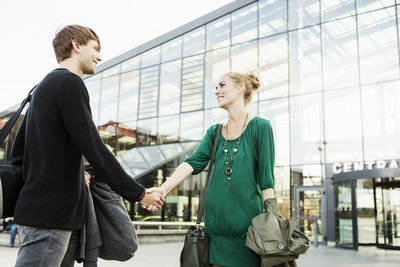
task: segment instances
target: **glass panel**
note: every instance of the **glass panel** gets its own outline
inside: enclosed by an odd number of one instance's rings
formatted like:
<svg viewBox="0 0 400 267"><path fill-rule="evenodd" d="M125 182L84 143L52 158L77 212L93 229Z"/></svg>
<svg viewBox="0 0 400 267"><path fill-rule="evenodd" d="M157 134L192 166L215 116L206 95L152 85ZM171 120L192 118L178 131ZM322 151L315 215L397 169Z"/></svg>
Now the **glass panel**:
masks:
<svg viewBox="0 0 400 267"><path fill-rule="evenodd" d="M201 140L203 136L203 111L199 111L197 112L193 112L181 114L180 136L182 142L183 141L188 141Z"/></svg>
<svg viewBox="0 0 400 267"><path fill-rule="evenodd" d="M138 121L137 132L137 145L140 146L144 146L155 145L157 142L157 118L153 118L155 119L140 120Z"/></svg>
<svg viewBox="0 0 400 267"><path fill-rule="evenodd" d="M206 69L205 92L205 108L217 107L218 106L215 94L214 94L216 86L220 78L224 73L229 72L230 64L230 53L229 48L221 49L206 53L206 61L205 65Z"/></svg>
<svg viewBox="0 0 400 267"><path fill-rule="evenodd" d="M257 11L258 7L256 2L243 8L237 11L232 13L232 44L240 43L252 40L257 38Z"/></svg>
<svg viewBox="0 0 400 267"><path fill-rule="evenodd" d="M117 137L118 138L117 143L117 155L119 155L128 151L135 147L136 141L136 121L132 122L129 122L121 124L121 122L118 126L118 130Z"/></svg>
<svg viewBox="0 0 400 267"><path fill-rule="evenodd" d="M261 0L257 3L259 3L259 36L261 37L287 31L287 1L275 0Z"/></svg>
<svg viewBox="0 0 400 267"><path fill-rule="evenodd" d="M333 22L322 24L322 36L324 76L324 89L326 90L334 88L341 88L354 86L358 86L358 60L356 24L355 18L351 17Z"/></svg>
<svg viewBox="0 0 400 267"><path fill-rule="evenodd" d="M290 169L288 166L284 167L279 167L275 166L274 171L275 185L274 190L278 204L279 204L280 212L281 215L286 218L291 218L293 217L291 213L290 204L290 193L291 189L290 178Z"/></svg>
<svg viewBox="0 0 400 267"><path fill-rule="evenodd" d="M322 22L330 20L337 19L345 17L352 15L355 15L355 0L321 0Z"/></svg>
<svg viewBox="0 0 400 267"><path fill-rule="evenodd" d="M229 46L230 44L230 36L231 20L230 15L228 15L221 18L206 25L207 37L206 35L207 45L207 50L211 50Z"/></svg>
<svg viewBox="0 0 400 267"><path fill-rule="evenodd" d="M321 217L321 191L300 191L299 194L300 204L299 202L300 208L300 217L305 217L308 219L303 219L299 221L300 226L300 230L312 241L314 241L315 230L317 233L317 240L318 242L322 241L322 225L321 220L318 220L314 217ZM316 226L314 223L315 219L317 222Z"/></svg>
<svg viewBox="0 0 400 267"><path fill-rule="evenodd" d="M289 41L290 45L289 47L290 69L290 95L319 91L320 91L322 86L321 59L320 27L315 26L302 30L294 31L289 33Z"/></svg>
<svg viewBox="0 0 400 267"><path fill-rule="evenodd" d="M90 100L90 104L92 115L93 121L94 121L96 125L98 125L99 115L100 96L101 92L101 75L95 75L85 80L84 81L86 86L88 90Z"/></svg>
<svg viewBox="0 0 400 267"><path fill-rule="evenodd" d="M251 42L234 46L231 49L232 67L232 71L235 72L247 72L251 70L257 70L258 54L257 45L257 41L253 41Z"/></svg>
<svg viewBox="0 0 400 267"><path fill-rule="evenodd" d="M288 98L278 99L269 101L259 102L259 116L270 120L274 132L275 152L275 165L289 165L290 161L289 154L290 156L290 151L289 124L289 107Z"/></svg>
<svg viewBox="0 0 400 267"><path fill-rule="evenodd" d="M159 77L159 66L155 66L141 70L140 89L139 108L139 118L145 118L157 116L158 99Z"/></svg>
<svg viewBox="0 0 400 267"><path fill-rule="evenodd" d="M319 94L312 94L303 96L293 97L290 98L290 104L291 150L291 164L299 164L320 163L321 159L321 152L319 148L323 140L322 103L322 94L318 93Z"/></svg>
<svg viewBox="0 0 400 267"><path fill-rule="evenodd" d="M119 108L118 121L121 122L129 121L137 119L138 107L138 101L139 79L139 70L135 70L137 71L133 71L121 74L120 89L119 104Z"/></svg>
<svg viewBox="0 0 400 267"><path fill-rule="evenodd" d="M350 89L346 89L328 92L324 94L325 102L325 135L327 143L326 146L326 158L327 162L332 162L355 161L363 159L362 151L363 151L362 143L361 122L361 112L359 88L352 88Z"/></svg>
<svg viewBox="0 0 400 267"><path fill-rule="evenodd" d="M141 67L147 67L153 65L159 64L160 62L160 46L158 46L141 54Z"/></svg>
<svg viewBox="0 0 400 267"><path fill-rule="evenodd" d="M343 183L339 183L335 189L336 219L336 244L340 246L353 247L353 233L352 218L351 183L349 182L345 182Z"/></svg>
<svg viewBox="0 0 400 267"><path fill-rule="evenodd" d="M301 185L310 186L321 185L322 183L322 177L323 169L322 165L302 165L298 166L291 166L291 170L292 184L295 185Z"/></svg>
<svg viewBox="0 0 400 267"><path fill-rule="evenodd" d="M116 146L118 138L117 137L117 133L118 123L117 123L113 121L111 121L99 126L98 129L99 134L107 148L115 155L116 155Z"/></svg>
<svg viewBox="0 0 400 267"><path fill-rule="evenodd" d="M363 113L363 122L364 146L365 160L388 159L396 159L400 158L400 144L399 140L400 130L400 107L399 103L400 95L400 81L390 83L378 84L362 88L362 99Z"/></svg>
<svg viewBox="0 0 400 267"><path fill-rule="evenodd" d="M368 83L395 79L399 79L399 61L396 24L396 16L394 7L385 9L365 14L358 16L359 32L360 65L361 81L363 84Z"/></svg>
<svg viewBox="0 0 400 267"><path fill-rule="evenodd" d="M114 66L103 71L102 72L102 77L104 78L106 77L118 75L120 72L120 66L121 68L120 64L115 66Z"/></svg>
<svg viewBox="0 0 400 267"><path fill-rule="evenodd" d="M203 99L204 71L204 54L195 56L189 58L185 58L183 62L182 75L182 85L181 108L181 112L196 110L203 108Z"/></svg>
<svg viewBox="0 0 400 267"><path fill-rule="evenodd" d="M392 0L373 0L375 1L367 0L357 0L357 9L358 13L363 12L379 9L386 6L390 6L395 4L394 2L396 1Z"/></svg>
<svg viewBox="0 0 400 267"><path fill-rule="evenodd" d="M136 69L140 68L139 67L140 60L140 56L136 56L136 57L131 58L121 63L121 72L125 72L130 71Z"/></svg>
<svg viewBox="0 0 400 267"><path fill-rule="evenodd" d="M101 125L111 121L112 122L117 121L117 112L119 88L119 76L110 76L106 78L102 78L100 108L99 125Z"/></svg>
<svg viewBox="0 0 400 267"><path fill-rule="evenodd" d="M289 25L289 30L294 29L302 28L308 26L318 24L320 21L320 16L319 11L320 9L319 0L297 0L295 1L288 1L289 7L288 5Z"/></svg>
<svg viewBox="0 0 400 267"><path fill-rule="evenodd" d="M373 185L373 179L360 179L356 181L357 214L358 228L358 244L376 244L376 234L375 211Z"/></svg>
<svg viewBox="0 0 400 267"><path fill-rule="evenodd" d="M182 37L178 37L162 45L161 47L162 61L167 61L179 58L182 56Z"/></svg>
<svg viewBox="0 0 400 267"><path fill-rule="evenodd" d="M205 27L201 27L201 28L194 30L183 36L183 57L185 57L204 52L205 48Z"/></svg>
<svg viewBox="0 0 400 267"><path fill-rule="evenodd" d="M177 60L172 62L161 64L160 90L159 111L159 115L166 115L175 114L179 113L180 105L180 99L181 77L181 60Z"/></svg>
<svg viewBox="0 0 400 267"><path fill-rule="evenodd" d="M398 186L387 184L376 188L376 204L377 214L378 236L378 245L394 246L399 247L400 245L400 225L398 219L400 216L400 189Z"/></svg>
<svg viewBox="0 0 400 267"><path fill-rule="evenodd" d="M159 140L158 144L164 144L173 142L177 142L179 139L179 116L177 115L172 115L174 116L160 117L159 118L159 123L158 132L159 132L158 136Z"/></svg>
<svg viewBox="0 0 400 267"><path fill-rule="evenodd" d="M213 108L215 109L207 110L205 111L204 128L204 133L206 132L208 128L217 123L224 123L227 119L227 114L226 110L219 108Z"/></svg>
<svg viewBox="0 0 400 267"><path fill-rule="evenodd" d="M148 166L142 155L141 155L137 149L132 149L118 156L117 158L126 171L132 175L136 175L148 169Z"/></svg>
<svg viewBox="0 0 400 267"><path fill-rule="evenodd" d="M269 38L261 39L259 42L259 53L260 79L262 82L262 86L259 93L260 100L280 97L288 95L288 53L287 34L281 34Z"/></svg>

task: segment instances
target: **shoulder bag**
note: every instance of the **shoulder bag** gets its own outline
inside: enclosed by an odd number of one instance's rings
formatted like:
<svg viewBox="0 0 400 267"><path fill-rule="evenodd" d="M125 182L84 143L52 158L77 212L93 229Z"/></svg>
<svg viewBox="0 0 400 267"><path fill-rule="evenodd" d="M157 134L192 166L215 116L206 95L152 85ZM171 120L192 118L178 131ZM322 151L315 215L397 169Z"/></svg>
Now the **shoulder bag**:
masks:
<svg viewBox="0 0 400 267"><path fill-rule="evenodd" d="M204 189L201 195L197 218L196 225L190 227L187 232L185 237L184 246L181 253L180 260L180 267L210 267L209 260L209 246L207 236L204 227L200 225L202 218L204 214L204 203L207 190L211 176L219 135L221 131L222 124L219 124L218 126L213 144L213 148L210 160L208 173Z"/></svg>
<svg viewBox="0 0 400 267"><path fill-rule="evenodd" d="M18 198L19 193L23 185L22 170L22 166L18 165L0 165L0 218L12 217L14 213L15 206ZM28 96L24 99L19 108L13 115L10 119L0 130L0 145L2 144L10 132L17 120L25 106L31 99L32 93L36 86L29 92Z"/></svg>

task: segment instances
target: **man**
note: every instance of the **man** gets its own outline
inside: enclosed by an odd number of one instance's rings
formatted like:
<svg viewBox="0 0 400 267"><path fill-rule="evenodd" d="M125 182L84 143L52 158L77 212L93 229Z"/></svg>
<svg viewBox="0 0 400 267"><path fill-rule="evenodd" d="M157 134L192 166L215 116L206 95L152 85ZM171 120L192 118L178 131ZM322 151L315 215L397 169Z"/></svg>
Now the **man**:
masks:
<svg viewBox="0 0 400 267"><path fill-rule="evenodd" d="M77 25L69 25L59 31L52 42L59 67L51 72L39 83L34 92L28 112L25 116L15 141L12 152L14 164L23 166L23 176L25 183L20 193L16 206L14 219L19 226L22 244L18 254L16 266L54 267L60 266L73 230L83 227L86 201L82 156L84 156L95 170L97 175L105 180L112 189L130 202L140 201L142 206L154 205L160 208L164 200L161 192L153 190L148 192L125 172L114 156L103 143L91 116L88 93L82 78L83 74L94 74L97 63L101 61L99 53L101 47L97 34L89 28Z"/></svg>
<svg viewBox="0 0 400 267"><path fill-rule="evenodd" d="M3 219L0 225L0 232L10 231L10 247L14 247L16 234L17 232L17 226L14 222L12 217L8 217Z"/></svg>

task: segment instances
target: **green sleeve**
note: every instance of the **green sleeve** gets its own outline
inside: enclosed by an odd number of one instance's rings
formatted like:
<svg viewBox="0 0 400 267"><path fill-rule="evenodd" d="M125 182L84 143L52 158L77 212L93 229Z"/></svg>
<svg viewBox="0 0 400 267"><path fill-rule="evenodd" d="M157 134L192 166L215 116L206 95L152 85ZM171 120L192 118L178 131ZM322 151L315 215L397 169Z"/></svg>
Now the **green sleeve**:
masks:
<svg viewBox="0 0 400 267"><path fill-rule="evenodd" d="M216 129L218 125L219 124L215 124L208 129L200 144L194 153L188 158L184 161L193 167L194 171L192 174L195 175L203 171L207 165L211 156L212 150L213 141L215 136Z"/></svg>
<svg viewBox="0 0 400 267"><path fill-rule="evenodd" d="M259 181L261 189L274 188L274 165L275 157L274 144L273 133L272 128L269 121L261 118L258 128L258 167Z"/></svg>

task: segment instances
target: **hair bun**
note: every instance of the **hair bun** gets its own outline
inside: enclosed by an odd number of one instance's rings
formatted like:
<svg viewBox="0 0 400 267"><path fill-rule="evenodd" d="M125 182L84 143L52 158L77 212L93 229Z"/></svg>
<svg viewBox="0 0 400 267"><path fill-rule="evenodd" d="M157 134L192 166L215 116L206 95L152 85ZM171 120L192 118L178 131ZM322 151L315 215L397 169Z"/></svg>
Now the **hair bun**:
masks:
<svg viewBox="0 0 400 267"><path fill-rule="evenodd" d="M254 70L244 74L245 78L249 83L247 84L251 85L251 87L253 90L253 92L257 91L261 86L261 83L255 71Z"/></svg>

